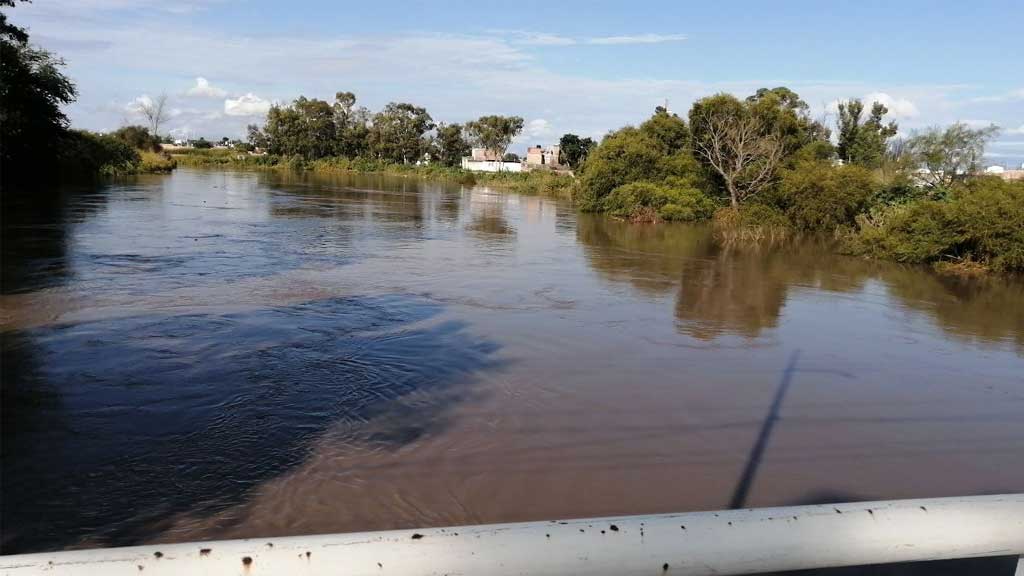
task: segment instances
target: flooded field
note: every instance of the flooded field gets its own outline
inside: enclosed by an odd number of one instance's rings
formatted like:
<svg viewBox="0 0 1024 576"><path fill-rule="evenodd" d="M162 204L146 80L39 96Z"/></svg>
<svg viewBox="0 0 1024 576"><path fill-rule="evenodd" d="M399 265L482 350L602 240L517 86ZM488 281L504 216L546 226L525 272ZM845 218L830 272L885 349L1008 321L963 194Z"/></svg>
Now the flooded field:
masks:
<svg viewBox="0 0 1024 576"><path fill-rule="evenodd" d="M722 250L704 227L635 225L578 213L563 202L403 178L180 171L73 192L52 203L5 213L1 322L3 351L2 553L94 546L710 509L866 499L1024 492L1024 281L1012 277L960 282L917 268L845 258L811 242L775 250ZM752 452L767 419L776 419L761 452Z"/></svg>

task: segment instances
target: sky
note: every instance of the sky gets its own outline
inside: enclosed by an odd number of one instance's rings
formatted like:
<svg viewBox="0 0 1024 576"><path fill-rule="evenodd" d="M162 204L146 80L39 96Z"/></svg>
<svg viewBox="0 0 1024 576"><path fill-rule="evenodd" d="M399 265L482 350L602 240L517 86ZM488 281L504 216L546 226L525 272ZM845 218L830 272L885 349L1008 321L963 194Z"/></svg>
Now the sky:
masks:
<svg viewBox="0 0 1024 576"><path fill-rule="evenodd" d="M360 104L376 111L392 100L424 105L436 121L463 122L485 114L519 115L527 122L513 149L555 142L565 132L598 138L610 130L640 122L667 100L671 110L683 115L695 99L723 91L743 97L762 87L787 86L801 95L816 116L833 123L838 99L859 98L886 103L902 134L959 121L978 126L997 124L1002 134L987 150L987 163L1018 167L1024 160L1024 11L1020 0L844 1L606 1L398 2L390 0L286 2L257 0L39 0L7 10L12 22L29 28L33 42L62 56L80 95L68 110L73 126L102 131L140 121L138 102L166 92L172 112L166 128L174 134L212 138L244 136L246 124L260 123L271 103L286 103L300 95L331 100L337 91L354 91Z"/></svg>

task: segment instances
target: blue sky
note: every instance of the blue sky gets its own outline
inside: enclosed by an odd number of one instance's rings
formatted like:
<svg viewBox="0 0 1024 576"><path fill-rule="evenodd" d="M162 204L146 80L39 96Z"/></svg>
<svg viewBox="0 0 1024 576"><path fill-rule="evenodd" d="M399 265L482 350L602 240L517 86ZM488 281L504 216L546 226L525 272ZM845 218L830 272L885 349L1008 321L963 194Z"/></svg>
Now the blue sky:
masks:
<svg viewBox="0 0 1024 576"><path fill-rule="evenodd" d="M395 99L426 106L436 120L459 122L488 113L518 114L528 121L518 145L552 142L565 132L594 136L642 119L667 97L673 110L684 113L694 99L723 90L743 96L762 86L788 85L804 97L816 114L828 118L837 99L857 97L882 100L905 132L955 121L1000 125L1003 134L989 149L989 162L1016 165L1024 160L1024 34L1020 1L696 2L421 2L272 2L260 0L65 0L39 1L9 10L12 20L29 27L36 42L64 56L81 95L69 111L76 126L104 131L138 119L133 101L167 92L174 112L168 129L211 137L243 135L245 124L259 121L270 102L285 102L301 94L330 99L337 90L355 91L360 103L374 110Z"/></svg>

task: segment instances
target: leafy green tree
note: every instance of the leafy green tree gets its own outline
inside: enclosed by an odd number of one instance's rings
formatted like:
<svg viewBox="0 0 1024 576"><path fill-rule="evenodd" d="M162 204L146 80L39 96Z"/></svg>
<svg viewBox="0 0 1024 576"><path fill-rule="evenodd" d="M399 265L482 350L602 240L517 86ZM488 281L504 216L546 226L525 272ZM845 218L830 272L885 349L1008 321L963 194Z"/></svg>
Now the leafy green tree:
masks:
<svg viewBox="0 0 1024 576"><path fill-rule="evenodd" d="M446 166L459 166L462 158L470 154L471 150L470 144L463 135L463 127L459 124L449 124L441 123L436 127L435 143L436 153L440 162Z"/></svg>
<svg viewBox="0 0 1024 576"><path fill-rule="evenodd" d="M752 115L759 118L766 131L777 134L783 148L783 155L788 158L804 147L813 147L815 154L830 153L831 147L829 141L830 131L824 124L811 118L808 104L801 99L798 94L786 87L762 88L745 99Z"/></svg>
<svg viewBox="0 0 1024 576"><path fill-rule="evenodd" d="M985 147L988 142L998 134L998 127L992 126L974 129L965 124L957 122L944 129L934 128L913 136L905 143L913 162L927 169L917 176L933 189L945 189L957 182L964 181L980 169Z"/></svg>
<svg viewBox="0 0 1024 576"><path fill-rule="evenodd" d="M67 132L68 120L61 107L74 101L76 97L75 85L60 71L65 62L49 52L29 45L27 31L8 22L6 13L0 12L0 158L4 181L12 181L43 168L52 163ZM0 7L14 7L14 0L0 0Z"/></svg>
<svg viewBox="0 0 1024 576"><path fill-rule="evenodd" d="M351 92L337 92L333 106L335 127L337 141L335 153L339 155L352 158L364 155L367 151L369 128L371 116L368 110L364 107L356 107L356 96Z"/></svg>
<svg viewBox="0 0 1024 576"><path fill-rule="evenodd" d="M524 123L523 118L516 116L508 116L491 115L481 117L474 121L467 122L465 126L466 131L472 141L484 148L494 153L496 157L503 158L511 142L522 130Z"/></svg>
<svg viewBox="0 0 1024 576"><path fill-rule="evenodd" d="M660 146L664 154L673 154L688 148L690 141L690 131L685 121L675 114L670 114L665 108L658 106L653 116L639 126L640 131L655 140Z"/></svg>
<svg viewBox="0 0 1024 576"><path fill-rule="evenodd" d="M762 114L757 114L757 102L742 102L729 94L719 94L696 101L689 113L694 155L718 176L733 208L737 209L741 203L769 187L774 181L776 172L784 156L784 145L777 126Z"/></svg>
<svg viewBox="0 0 1024 576"><path fill-rule="evenodd" d="M214 145L203 137L201 137L193 143L193 147L197 149L209 149Z"/></svg>
<svg viewBox="0 0 1024 576"><path fill-rule="evenodd" d="M298 155L307 160L312 160L334 155L336 148L336 129L334 108L327 101L299 96L290 106L273 106L268 113L266 124L263 130L271 153L291 156ZM249 135L258 138L258 133Z"/></svg>
<svg viewBox="0 0 1024 576"><path fill-rule="evenodd" d="M884 124L884 117L888 112L887 108L879 102L874 102L867 118L864 118L864 103L857 99L839 103L837 123L838 137L837 153L842 161L874 168L881 165L886 151L888 139L896 135L899 126L894 121Z"/></svg>
<svg viewBox="0 0 1024 576"><path fill-rule="evenodd" d="M258 149L265 150L269 145L268 138L262 129L257 124L249 124L247 127L247 142L251 147L253 149Z"/></svg>
<svg viewBox="0 0 1024 576"><path fill-rule="evenodd" d="M602 209L602 200L618 187L628 183L640 181L661 181L668 175L666 168L665 157L658 142L650 136L633 127L627 127L607 135L599 146L590 153L583 165L581 179L582 191L579 204L582 209L593 211Z"/></svg>
<svg viewBox="0 0 1024 576"><path fill-rule="evenodd" d="M559 143L560 154L559 163L566 165L574 169L579 168L591 151L597 144L590 137L582 138L574 134L568 133L562 136Z"/></svg>
<svg viewBox="0 0 1024 576"><path fill-rule="evenodd" d="M368 135L370 151L378 158L392 162L406 163L420 159L430 144L424 135L435 127L433 120L424 108L407 103L397 103L391 102L384 109L373 116L373 122Z"/></svg>
<svg viewBox="0 0 1024 576"><path fill-rule="evenodd" d="M124 141L135 149L142 150L156 151L160 149L160 139L150 133L148 128L136 125L132 125L122 127L112 133L112 136Z"/></svg>

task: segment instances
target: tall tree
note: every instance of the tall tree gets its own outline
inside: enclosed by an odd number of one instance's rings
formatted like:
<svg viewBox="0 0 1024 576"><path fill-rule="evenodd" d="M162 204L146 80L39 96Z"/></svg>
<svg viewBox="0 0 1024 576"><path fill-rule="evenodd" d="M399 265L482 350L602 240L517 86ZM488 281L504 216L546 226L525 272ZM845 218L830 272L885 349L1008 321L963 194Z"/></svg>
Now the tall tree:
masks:
<svg viewBox="0 0 1024 576"><path fill-rule="evenodd" d="M139 111L146 119L149 124L150 133L155 136L159 136L159 127L167 120L169 112L166 107L168 98L165 92L153 99L145 98L139 101L138 106Z"/></svg>
<svg viewBox="0 0 1024 576"><path fill-rule="evenodd" d="M863 120L864 104L858 98L845 102L840 102L838 106L839 114L837 119L838 143L837 151L840 159L846 162L871 167L879 166L886 151L888 139L896 135L899 126L894 121L884 124L884 117L888 112L887 108L879 102L874 102L867 118Z"/></svg>
<svg viewBox="0 0 1024 576"><path fill-rule="evenodd" d="M446 166L458 166L462 158L470 153L470 145L463 134L463 126L459 124L450 124L440 123L437 128L435 137L436 151L439 161Z"/></svg>
<svg viewBox="0 0 1024 576"><path fill-rule="evenodd" d="M583 138L571 133L567 133L562 136L559 142L560 156L559 162L575 169L579 168L585 160L592 149L596 146L596 142L589 137Z"/></svg>
<svg viewBox="0 0 1024 576"><path fill-rule="evenodd" d="M964 180L979 170L987 142L998 134L998 127L992 126L974 129L963 123L955 123L944 129L933 128L912 137L906 142L906 146L914 162L927 169L917 174L925 183L934 189L942 189L947 188L956 182Z"/></svg>
<svg viewBox="0 0 1024 576"><path fill-rule="evenodd" d="M6 13L0 12L0 161L4 180L9 181L51 162L61 147L61 141L67 134L68 119L60 108L76 99L76 90L73 84L62 72L63 60L44 50L31 46L25 30L8 22ZM14 0L0 0L0 7L14 7Z"/></svg>
<svg viewBox="0 0 1024 576"><path fill-rule="evenodd" d="M516 116L487 115L466 123L465 128L470 137L473 141L494 154L496 158L504 158L506 152L513 139L521 132L524 124L523 118Z"/></svg>
<svg viewBox="0 0 1024 576"><path fill-rule="evenodd" d="M737 208L741 203L765 189L774 181L776 171L783 157L784 147L781 139L775 128L760 115L753 113L751 103L744 103L727 94L719 94L695 102L689 113L694 155L720 177L733 208Z"/></svg>
<svg viewBox="0 0 1024 576"><path fill-rule="evenodd" d="M378 158L393 162L407 163L421 158L429 144L424 135L435 127L431 117L424 108L407 103L398 103L392 102L374 116L368 135L370 149Z"/></svg>
<svg viewBox="0 0 1024 576"><path fill-rule="evenodd" d="M337 92L333 106L337 143L335 152L339 155L352 158L363 155L367 149L367 141L371 116L368 110L364 107L356 107L356 96L351 92Z"/></svg>

